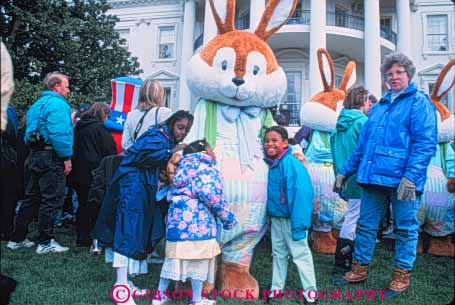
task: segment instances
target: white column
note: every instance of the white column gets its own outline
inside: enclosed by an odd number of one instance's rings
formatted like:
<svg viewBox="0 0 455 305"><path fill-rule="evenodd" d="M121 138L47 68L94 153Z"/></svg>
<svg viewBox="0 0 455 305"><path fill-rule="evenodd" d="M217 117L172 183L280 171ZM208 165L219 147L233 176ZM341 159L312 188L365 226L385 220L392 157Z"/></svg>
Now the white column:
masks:
<svg viewBox="0 0 455 305"><path fill-rule="evenodd" d="M364 75L365 81L364 81L366 89L379 98L381 95L381 78L380 67L381 63L380 34L380 17L379 0L364 0L364 12L365 16L364 33Z"/></svg>
<svg viewBox="0 0 455 305"><path fill-rule="evenodd" d="M209 41L216 36L218 32L214 17L213 16L212 11L210 7L209 0L206 0L205 3L204 27L203 39L203 43L204 45Z"/></svg>
<svg viewBox="0 0 455 305"><path fill-rule="evenodd" d="M195 0L185 0L184 9L184 20L182 38L182 43L180 63L180 69L179 92L179 105L178 109L190 110L191 104L191 93L187 85L186 78L186 68L189 61L193 54L193 47L194 31L196 19L196 7Z"/></svg>
<svg viewBox="0 0 455 305"><path fill-rule="evenodd" d="M249 28L253 31L256 29L259 22L265 9L265 0L250 0L250 24Z"/></svg>
<svg viewBox="0 0 455 305"><path fill-rule="evenodd" d="M398 26L397 41L397 46L396 50L403 53L411 58L411 31L412 33L410 18L410 5L409 0L396 0L396 6Z"/></svg>
<svg viewBox="0 0 455 305"><path fill-rule="evenodd" d="M310 92L310 96L322 90L323 87L318 65L317 54L317 50L320 48L326 48L326 35L325 31L326 19L326 0L311 0L310 32L309 61L309 74Z"/></svg>

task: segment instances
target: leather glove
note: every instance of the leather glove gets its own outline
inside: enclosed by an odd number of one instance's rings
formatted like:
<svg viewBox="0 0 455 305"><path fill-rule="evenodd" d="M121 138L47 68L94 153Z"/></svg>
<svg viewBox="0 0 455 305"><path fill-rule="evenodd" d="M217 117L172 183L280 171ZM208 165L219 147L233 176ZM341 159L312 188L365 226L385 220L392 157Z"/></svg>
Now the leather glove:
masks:
<svg viewBox="0 0 455 305"><path fill-rule="evenodd" d="M416 199L416 188L415 183L405 177L404 176L401 180L397 190L397 199L403 201L415 201Z"/></svg>
<svg viewBox="0 0 455 305"><path fill-rule="evenodd" d="M343 175L339 174L337 174L335 180L335 182L333 188L333 192L338 193L342 193L345 189L346 185L346 181L347 177Z"/></svg>
<svg viewBox="0 0 455 305"><path fill-rule="evenodd" d="M447 188L448 192L453 194L454 192L455 194L455 178L448 178L447 184Z"/></svg>

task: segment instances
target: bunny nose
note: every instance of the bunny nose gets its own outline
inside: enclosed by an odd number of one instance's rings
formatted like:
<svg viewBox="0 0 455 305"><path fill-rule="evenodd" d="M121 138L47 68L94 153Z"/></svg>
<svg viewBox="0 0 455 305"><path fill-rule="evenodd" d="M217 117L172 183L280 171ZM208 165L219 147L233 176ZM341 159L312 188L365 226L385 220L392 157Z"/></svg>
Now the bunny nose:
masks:
<svg viewBox="0 0 455 305"><path fill-rule="evenodd" d="M232 82L237 86L239 86L245 83L244 79L240 77L234 77L233 79L232 77Z"/></svg>

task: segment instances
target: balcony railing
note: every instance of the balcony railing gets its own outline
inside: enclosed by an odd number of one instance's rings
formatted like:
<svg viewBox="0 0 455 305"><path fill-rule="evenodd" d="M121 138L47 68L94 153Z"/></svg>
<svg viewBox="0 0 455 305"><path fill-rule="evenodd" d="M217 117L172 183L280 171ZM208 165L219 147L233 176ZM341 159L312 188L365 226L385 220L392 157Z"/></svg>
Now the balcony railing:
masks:
<svg viewBox="0 0 455 305"><path fill-rule="evenodd" d="M204 37L204 33L201 33L195 41L194 43L193 50L196 51L201 45L202 47Z"/></svg>
<svg viewBox="0 0 455 305"><path fill-rule="evenodd" d="M326 19L326 23L328 26L332 26L348 28L361 31L364 31L364 19L363 17L346 14L343 13L327 12ZM311 12L308 10L296 10L291 18L286 22L289 24L297 24L310 25ZM381 27L380 32L381 37L396 44L396 33L389 28Z"/></svg>
<svg viewBox="0 0 455 305"><path fill-rule="evenodd" d="M348 28L361 31L364 31L364 18L362 17L345 14L336 13L332 12L327 12L326 19L327 17L326 23L328 26L332 26ZM310 25L310 18L311 14L309 10L296 10L291 18L286 22L289 24L297 24ZM380 36L396 45L397 35L390 28L381 26L380 31ZM235 25L237 30L241 30L249 28L250 17L248 13L247 15L235 19ZM203 43L203 33L194 41L194 50L197 50Z"/></svg>
<svg viewBox="0 0 455 305"><path fill-rule="evenodd" d="M381 25L380 32L380 36L385 39L391 42L396 45L397 41L397 34L390 29L391 28L383 27Z"/></svg>
<svg viewBox="0 0 455 305"><path fill-rule="evenodd" d="M292 16L288 21L287 23L290 24L300 24L309 25L310 23L310 11L308 10L296 10Z"/></svg>
<svg viewBox="0 0 455 305"><path fill-rule="evenodd" d="M348 28L363 31L364 29L364 18L362 17L350 15L342 13L327 12L326 18L327 18L326 24L329 26L332 26Z"/></svg>

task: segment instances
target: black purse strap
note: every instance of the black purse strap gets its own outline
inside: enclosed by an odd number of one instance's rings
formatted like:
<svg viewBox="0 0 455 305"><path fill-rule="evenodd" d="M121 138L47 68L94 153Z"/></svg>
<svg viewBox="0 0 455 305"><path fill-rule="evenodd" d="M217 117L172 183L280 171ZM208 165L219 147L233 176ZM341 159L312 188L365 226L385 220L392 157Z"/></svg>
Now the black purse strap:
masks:
<svg viewBox="0 0 455 305"><path fill-rule="evenodd" d="M145 117L151 109L154 109L152 108L148 109L147 109L139 121L136 127L134 132L133 139L135 141L138 135L141 128L142 128L143 122Z"/></svg>
<svg viewBox="0 0 455 305"><path fill-rule="evenodd" d="M157 107L153 107L149 109L145 111L145 112L139 121L135 129L133 137L133 140L136 141L138 135L143 125L143 122L145 118L149 111ZM158 126L158 114L160 106L159 108L158 106L155 115L155 123L154 127Z"/></svg>

